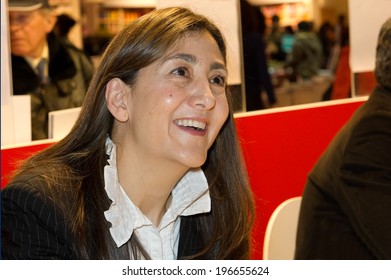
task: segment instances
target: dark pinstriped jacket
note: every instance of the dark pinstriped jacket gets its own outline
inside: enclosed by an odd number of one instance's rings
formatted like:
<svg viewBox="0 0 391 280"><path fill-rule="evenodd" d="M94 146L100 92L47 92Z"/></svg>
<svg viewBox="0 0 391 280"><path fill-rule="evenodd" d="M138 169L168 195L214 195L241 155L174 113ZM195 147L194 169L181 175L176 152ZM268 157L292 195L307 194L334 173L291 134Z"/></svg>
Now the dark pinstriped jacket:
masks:
<svg viewBox="0 0 391 280"><path fill-rule="evenodd" d="M74 237L70 229L70 221L72 221L72 208L73 202L71 193L49 190L42 179L35 177L23 184L10 184L2 190L2 234L1 238L2 242L2 259L78 259L80 255L74 242ZM181 217L180 238L178 252L178 260L197 253L202 243L197 232L197 227L193 216ZM125 245L117 248L112 238L107 238L108 242L110 259L129 259L128 249ZM106 205L108 209L110 204L109 197ZM211 256L202 256L203 259L209 259ZM106 235L109 235L109 222ZM61 209L67 209L65 212Z"/></svg>

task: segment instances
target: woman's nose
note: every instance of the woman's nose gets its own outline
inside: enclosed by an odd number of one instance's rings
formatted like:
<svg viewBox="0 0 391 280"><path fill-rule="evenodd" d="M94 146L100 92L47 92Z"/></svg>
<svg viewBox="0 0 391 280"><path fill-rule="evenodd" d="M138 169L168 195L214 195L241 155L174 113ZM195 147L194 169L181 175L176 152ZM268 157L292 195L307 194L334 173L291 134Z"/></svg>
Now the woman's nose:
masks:
<svg viewBox="0 0 391 280"><path fill-rule="evenodd" d="M198 80L195 84L194 86L194 90L190 98L191 105L203 110L208 110L213 109L216 103L216 99L211 88L209 81Z"/></svg>

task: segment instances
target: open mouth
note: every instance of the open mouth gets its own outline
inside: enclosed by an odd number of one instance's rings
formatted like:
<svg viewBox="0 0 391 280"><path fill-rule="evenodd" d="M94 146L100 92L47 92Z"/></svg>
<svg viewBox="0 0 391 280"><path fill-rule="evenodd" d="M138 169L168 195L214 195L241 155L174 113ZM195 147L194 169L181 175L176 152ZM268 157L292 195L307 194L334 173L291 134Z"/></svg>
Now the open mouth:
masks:
<svg viewBox="0 0 391 280"><path fill-rule="evenodd" d="M176 120L175 123L180 126L183 127L184 127L198 131L202 131L205 130L206 126L207 126L205 122L202 122L194 120Z"/></svg>

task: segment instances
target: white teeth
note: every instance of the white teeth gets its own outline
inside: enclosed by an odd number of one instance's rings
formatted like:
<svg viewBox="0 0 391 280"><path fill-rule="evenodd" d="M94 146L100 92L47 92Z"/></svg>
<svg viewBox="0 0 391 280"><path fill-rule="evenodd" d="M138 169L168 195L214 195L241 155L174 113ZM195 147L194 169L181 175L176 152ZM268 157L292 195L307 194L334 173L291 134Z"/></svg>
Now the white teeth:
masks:
<svg viewBox="0 0 391 280"><path fill-rule="evenodd" d="M177 120L175 121L178 125L187 127L191 127L202 130L205 129L206 125L206 123L197 121L195 120Z"/></svg>

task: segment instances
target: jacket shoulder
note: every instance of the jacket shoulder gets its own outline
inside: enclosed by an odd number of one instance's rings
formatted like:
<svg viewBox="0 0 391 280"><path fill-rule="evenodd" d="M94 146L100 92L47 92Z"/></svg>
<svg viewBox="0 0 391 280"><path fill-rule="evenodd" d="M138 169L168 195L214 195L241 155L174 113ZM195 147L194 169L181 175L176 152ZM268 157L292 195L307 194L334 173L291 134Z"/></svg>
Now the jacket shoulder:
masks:
<svg viewBox="0 0 391 280"><path fill-rule="evenodd" d="M11 259L64 259L75 258L73 247L73 237L71 233L69 218L66 207L63 206L68 202L62 202L61 199L65 198L49 188L45 181L37 177L34 177L29 180L24 182L14 182L5 187L2 191L2 254L4 258Z"/></svg>

